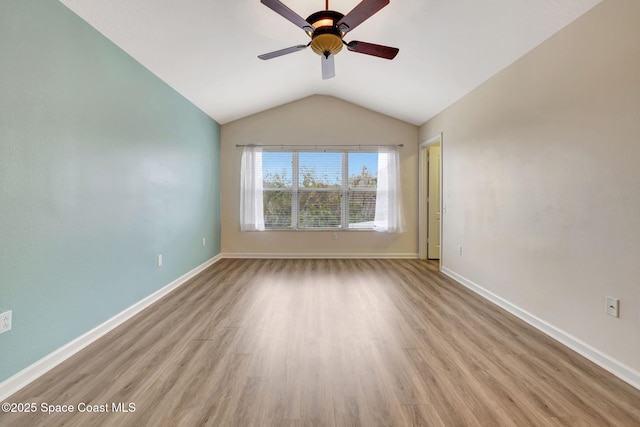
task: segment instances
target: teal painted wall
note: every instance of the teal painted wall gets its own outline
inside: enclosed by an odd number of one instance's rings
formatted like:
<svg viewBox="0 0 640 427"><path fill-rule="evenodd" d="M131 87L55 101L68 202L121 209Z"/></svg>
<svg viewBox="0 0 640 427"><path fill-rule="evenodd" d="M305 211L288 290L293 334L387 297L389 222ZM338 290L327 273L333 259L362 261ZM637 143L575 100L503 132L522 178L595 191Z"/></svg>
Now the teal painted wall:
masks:
<svg viewBox="0 0 640 427"><path fill-rule="evenodd" d="M110 318L220 252L220 186L219 182L220 126L56 0L3 0L0 4L0 311L13 309L13 330L0 336L0 382ZM164 265L157 268L156 255L164 256Z"/></svg>

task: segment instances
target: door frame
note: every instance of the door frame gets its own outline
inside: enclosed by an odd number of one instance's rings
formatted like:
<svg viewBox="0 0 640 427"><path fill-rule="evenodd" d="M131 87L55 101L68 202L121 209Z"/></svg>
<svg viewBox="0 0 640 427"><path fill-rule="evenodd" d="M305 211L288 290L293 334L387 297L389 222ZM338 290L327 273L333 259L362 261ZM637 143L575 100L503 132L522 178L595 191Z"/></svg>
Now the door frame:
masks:
<svg viewBox="0 0 640 427"><path fill-rule="evenodd" d="M443 134L442 132L424 141L419 146L418 164L419 186L419 207L418 258L426 261L428 253L427 247L428 223L428 210L427 203L428 181L428 146L438 143L440 143L441 154L440 163L440 214L440 254L439 265L442 266L443 262L443 226L444 218L443 201L444 197L443 190L443 165L444 147Z"/></svg>

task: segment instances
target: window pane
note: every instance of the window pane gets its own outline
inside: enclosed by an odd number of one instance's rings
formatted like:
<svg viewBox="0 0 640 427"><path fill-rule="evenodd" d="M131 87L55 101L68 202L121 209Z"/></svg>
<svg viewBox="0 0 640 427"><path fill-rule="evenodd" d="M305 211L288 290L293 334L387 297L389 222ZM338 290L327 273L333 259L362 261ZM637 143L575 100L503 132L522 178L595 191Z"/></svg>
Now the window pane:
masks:
<svg viewBox="0 0 640 427"><path fill-rule="evenodd" d="M302 188L340 188L342 181L342 153L308 152L299 152L299 186Z"/></svg>
<svg viewBox="0 0 640 427"><path fill-rule="evenodd" d="M358 152L354 153L332 152L288 152L263 150L263 191L265 229L339 229L345 226L352 229L372 229L375 213L378 160L378 152ZM344 159L348 161L348 170L343 170ZM299 188L294 191L294 176ZM293 170L294 163L298 166L298 171ZM343 183L343 176L348 177L348 181ZM343 213L348 216L348 220L342 218Z"/></svg>
<svg viewBox="0 0 640 427"><path fill-rule="evenodd" d="M263 194L264 218L266 229L288 229L292 228L292 206L291 202L292 196L292 191L264 191Z"/></svg>
<svg viewBox="0 0 640 427"><path fill-rule="evenodd" d="M349 198L349 228L373 228L373 223L375 214L376 198L376 191L351 191Z"/></svg>
<svg viewBox="0 0 640 427"><path fill-rule="evenodd" d="M375 189L377 182L378 160L378 153L372 152L359 152L357 153L348 153L348 159L349 169L348 173L349 179L349 187L352 188Z"/></svg>
<svg viewBox="0 0 640 427"><path fill-rule="evenodd" d="M341 191L301 191L299 195L299 228L341 228Z"/></svg>
<svg viewBox="0 0 640 427"><path fill-rule="evenodd" d="M272 152L266 151L262 153L263 169L263 188L292 188L292 152Z"/></svg>

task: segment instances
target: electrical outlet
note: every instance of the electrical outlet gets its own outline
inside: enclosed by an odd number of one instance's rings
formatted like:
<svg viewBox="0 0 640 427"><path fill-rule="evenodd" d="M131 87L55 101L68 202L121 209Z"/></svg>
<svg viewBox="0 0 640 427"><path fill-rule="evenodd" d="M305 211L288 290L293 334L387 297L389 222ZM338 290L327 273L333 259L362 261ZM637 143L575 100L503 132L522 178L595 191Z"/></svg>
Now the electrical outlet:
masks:
<svg viewBox="0 0 640 427"><path fill-rule="evenodd" d="M157 257L157 261L158 267L162 266L163 262L163 257L162 255L158 255Z"/></svg>
<svg viewBox="0 0 640 427"><path fill-rule="evenodd" d="M463 249L462 246L458 246L458 252L461 257L463 253Z"/></svg>
<svg viewBox="0 0 640 427"><path fill-rule="evenodd" d="M6 332L10 331L12 326L12 311L10 310L0 314L0 334Z"/></svg>
<svg viewBox="0 0 640 427"><path fill-rule="evenodd" d="M338 240L338 234L336 233L332 233L332 240Z"/></svg>
<svg viewBox="0 0 640 427"><path fill-rule="evenodd" d="M202 239L202 246L205 246L206 244L206 239L204 236Z"/></svg>
<svg viewBox="0 0 640 427"><path fill-rule="evenodd" d="M606 299L606 313L611 316L618 318L619 316L619 300L615 298L607 296Z"/></svg>

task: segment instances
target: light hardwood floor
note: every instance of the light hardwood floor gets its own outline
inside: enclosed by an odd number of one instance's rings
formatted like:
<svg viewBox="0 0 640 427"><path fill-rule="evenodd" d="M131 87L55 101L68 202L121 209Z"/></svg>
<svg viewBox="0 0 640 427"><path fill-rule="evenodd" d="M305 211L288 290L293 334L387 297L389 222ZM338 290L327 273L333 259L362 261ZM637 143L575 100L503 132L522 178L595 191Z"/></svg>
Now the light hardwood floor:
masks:
<svg viewBox="0 0 640 427"><path fill-rule="evenodd" d="M77 411L71 414L0 414L0 426L10 426L326 426L640 426L640 392L570 350L439 273L435 264L416 260L239 260L223 259L163 299L6 400L25 403L72 404ZM80 404L109 405L109 413L77 413ZM135 403L135 412L113 413L111 403Z"/></svg>

